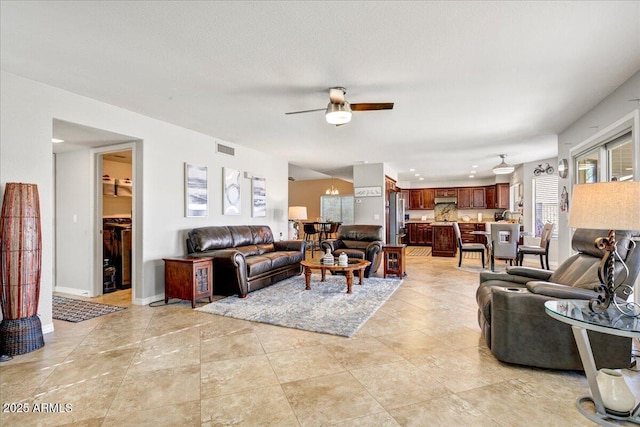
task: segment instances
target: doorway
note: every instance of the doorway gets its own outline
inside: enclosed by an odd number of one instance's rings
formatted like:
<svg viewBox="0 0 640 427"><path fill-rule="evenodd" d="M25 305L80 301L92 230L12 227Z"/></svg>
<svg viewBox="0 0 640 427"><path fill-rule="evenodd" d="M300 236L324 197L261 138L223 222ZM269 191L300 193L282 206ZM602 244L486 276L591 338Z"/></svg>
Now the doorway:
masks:
<svg viewBox="0 0 640 427"><path fill-rule="evenodd" d="M54 144L54 245L54 292L89 297L98 297L105 294L105 259L112 268L114 289L108 286L109 296L120 291L126 292L128 303L136 302L136 295L142 295L142 276L140 268L142 253L136 233L140 233L141 221L135 212L141 212L139 192L140 183L136 183L136 175L141 176L140 139L78 124L54 119L52 137L65 142ZM109 235L104 235L105 223L108 223ZM102 178L108 174L111 184Z"/></svg>

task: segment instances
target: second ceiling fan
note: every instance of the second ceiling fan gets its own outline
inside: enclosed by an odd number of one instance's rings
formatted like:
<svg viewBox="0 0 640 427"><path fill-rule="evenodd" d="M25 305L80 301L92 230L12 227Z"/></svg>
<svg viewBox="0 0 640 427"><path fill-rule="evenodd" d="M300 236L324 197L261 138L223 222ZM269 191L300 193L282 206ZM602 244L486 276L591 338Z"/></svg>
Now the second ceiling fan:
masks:
<svg viewBox="0 0 640 427"><path fill-rule="evenodd" d="M346 93L346 89L342 87L334 87L329 89L329 95L330 101L326 108L290 112L284 113L287 115L313 112L320 111L325 111L325 118L328 123L338 126L346 124L351 120L352 112L358 111L389 110L394 108L394 103L361 103L351 104L346 101L345 97Z"/></svg>

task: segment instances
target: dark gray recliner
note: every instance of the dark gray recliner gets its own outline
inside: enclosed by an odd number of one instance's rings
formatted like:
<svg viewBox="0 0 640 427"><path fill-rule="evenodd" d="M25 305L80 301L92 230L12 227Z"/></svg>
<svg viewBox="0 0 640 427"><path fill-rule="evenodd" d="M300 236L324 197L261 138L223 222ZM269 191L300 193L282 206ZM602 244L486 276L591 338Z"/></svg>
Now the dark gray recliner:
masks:
<svg viewBox="0 0 640 427"><path fill-rule="evenodd" d="M320 245L324 253L328 248L336 258L342 253L346 253L349 258L356 258L369 260L372 264L364 269L364 277L369 277L370 273L375 273L381 264L383 240L382 236L383 232L383 227L379 225L342 225L337 229L337 238L323 240Z"/></svg>
<svg viewBox="0 0 640 427"><path fill-rule="evenodd" d="M497 359L510 363L554 369L583 370L581 361L570 326L547 315L544 308L545 301L556 299L590 299L599 295L592 289L599 284L598 267L604 252L594 246L594 239L608 235L608 230L596 230L576 229L572 241L572 247L577 253L568 258L554 271L525 267L512 267L507 269L507 273L496 273L484 272L480 274L480 284L476 293L478 308L478 321L488 346ZM589 337L597 367L618 368L628 368L631 360L631 339L589 331ZM629 274L623 283L633 286L640 269L640 231L615 231L619 253L629 268ZM626 239L634 239L636 246L630 248ZM616 277L623 279L618 262Z"/></svg>

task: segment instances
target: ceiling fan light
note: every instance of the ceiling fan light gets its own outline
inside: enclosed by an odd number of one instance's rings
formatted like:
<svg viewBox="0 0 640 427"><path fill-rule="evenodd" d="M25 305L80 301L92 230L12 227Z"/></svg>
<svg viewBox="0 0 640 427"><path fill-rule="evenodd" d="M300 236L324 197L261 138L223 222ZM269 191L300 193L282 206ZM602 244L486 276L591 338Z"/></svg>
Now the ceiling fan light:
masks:
<svg viewBox="0 0 640 427"><path fill-rule="evenodd" d="M348 102L342 104L329 103L326 110L325 116L327 123L335 125L345 124L351 121L352 112Z"/></svg>
<svg viewBox="0 0 640 427"><path fill-rule="evenodd" d="M504 159L505 159L506 155L502 154L504 155L500 155L501 159L502 159L501 163L493 167L493 173L498 175L501 174L508 174L512 173L515 169L516 168L512 165L507 164Z"/></svg>

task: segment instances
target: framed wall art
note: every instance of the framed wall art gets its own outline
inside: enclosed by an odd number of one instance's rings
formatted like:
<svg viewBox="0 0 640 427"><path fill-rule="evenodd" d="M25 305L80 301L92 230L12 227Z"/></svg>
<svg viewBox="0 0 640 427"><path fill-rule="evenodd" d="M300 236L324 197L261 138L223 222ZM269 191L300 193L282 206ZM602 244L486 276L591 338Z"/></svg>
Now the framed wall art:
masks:
<svg viewBox="0 0 640 427"><path fill-rule="evenodd" d="M254 176L252 179L252 217L266 217L266 180L264 177L260 177Z"/></svg>
<svg viewBox="0 0 640 427"><path fill-rule="evenodd" d="M236 169L223 167L223 215L241 215L241 202L240 179L240 171Z"/></svg>
<svg viewBox="0 0 640 427"><path fill-rule="evenodd" d="M355 187L354 190L354 197L375 197L382 196L382 187L380 186L373 186L369 187Z"/></svg>
<svg viewBox="0 0 640 427"><path fill-rule="evenodd" d="M207 166L201 166L185 163L185 217L204 217L208 216L208 191Z"/></svg>

